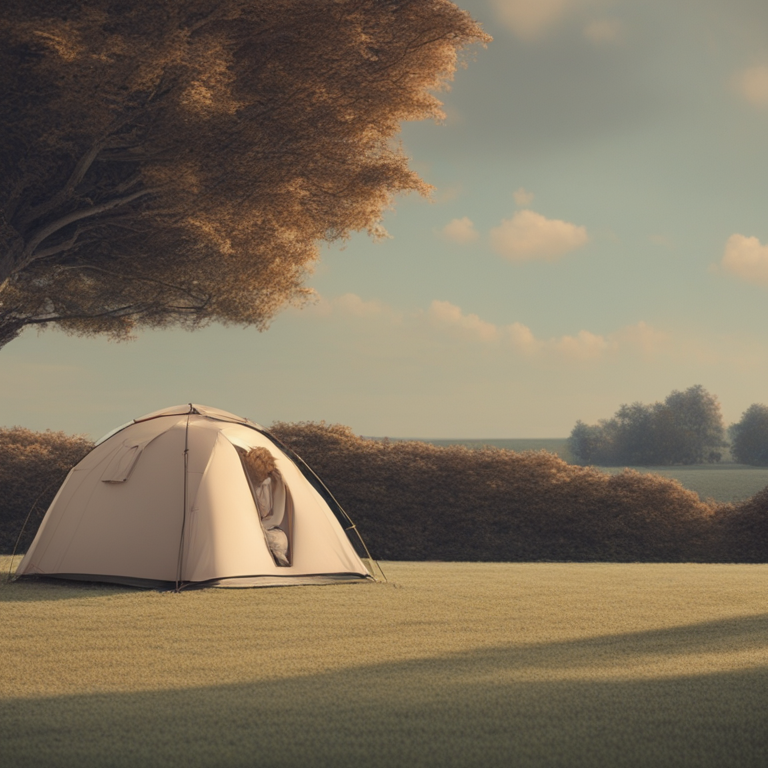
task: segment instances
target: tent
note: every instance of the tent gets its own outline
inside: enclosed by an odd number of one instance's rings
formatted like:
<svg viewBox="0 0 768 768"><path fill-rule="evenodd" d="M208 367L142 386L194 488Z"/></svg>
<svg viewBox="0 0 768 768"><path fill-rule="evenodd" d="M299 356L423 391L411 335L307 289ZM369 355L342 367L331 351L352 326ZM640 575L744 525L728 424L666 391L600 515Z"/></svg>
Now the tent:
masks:
<svg viewBox="0 0 768 768"><path fill-rule="evenodd" d="M194 586L268 586L372 580L375 565L351 521L315 474L298 457L259 425L215 408L190 404L150 413L104 436L84 459L71 470L51 504L28 551L16 572L17 579L39 576L126 584L151 588L184 588ZM276 469L271 475L272 527L268 527L259 512L258 499L243 462L247 452L267 448ZM270 540L276 532L283 539L283 555L279 557Z"/></svg>

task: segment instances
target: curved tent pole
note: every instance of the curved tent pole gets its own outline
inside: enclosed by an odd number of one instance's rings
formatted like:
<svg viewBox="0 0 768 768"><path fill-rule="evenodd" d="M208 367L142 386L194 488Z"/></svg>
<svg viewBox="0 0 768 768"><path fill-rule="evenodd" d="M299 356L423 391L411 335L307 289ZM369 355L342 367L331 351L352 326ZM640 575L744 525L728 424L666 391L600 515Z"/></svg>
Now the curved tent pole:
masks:
<svg viewBox="0 0 768 768"><path fill-rule="evenodd" d="M252 428L268 437L290 458L297 464L304 475L319 492L333 502L330 507L349 539L350 531L354 532L369 561L376 566L384 581L388 580L378 561L372 557L356 525L335 497L322 480L306 462L294 451L283 443L266 429L256 427L251 424L247 424Z"/></svg>

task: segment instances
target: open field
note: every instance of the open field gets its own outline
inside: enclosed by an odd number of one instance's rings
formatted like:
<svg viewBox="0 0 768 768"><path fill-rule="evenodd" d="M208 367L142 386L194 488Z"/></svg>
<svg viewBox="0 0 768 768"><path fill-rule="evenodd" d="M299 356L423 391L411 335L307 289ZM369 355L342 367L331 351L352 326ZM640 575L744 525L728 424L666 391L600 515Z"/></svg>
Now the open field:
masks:
<svg viewBox="0 0 768 768"><path fill-rule="evenodd" d="M736 502L745 500L768 486L768 467L753 467L737 464L725 463L714 465L701 465L666 467L635 467L637 471L678 480L683 486L698 493L702 500L713 499L719 502ZM600 467L601 471L611 474L620 473L624 468Z"/></svg>
<svg viewBox="0 0 768 768"><path fill-rule="evenodd" d="M567 445L567 440L563 438L520 438L518 439L489 439L467 440L435 439L426 439L422 441L441 447L452 445L461 445L471 448L478 448L489 447L520 452L545 450L555 454L567 461L571 461L571 455Z"/></svg>
<svg viewBox="0 0 768 768"><path fill-rule="evenodd" d="M707 565L431 563L383 563L391 583L252 590L204 590L176 595L99 586L26 583L0 585L1 644L0 763L11 766L441 766L763 766L768 764L768 608L768 565Z"/></svg>

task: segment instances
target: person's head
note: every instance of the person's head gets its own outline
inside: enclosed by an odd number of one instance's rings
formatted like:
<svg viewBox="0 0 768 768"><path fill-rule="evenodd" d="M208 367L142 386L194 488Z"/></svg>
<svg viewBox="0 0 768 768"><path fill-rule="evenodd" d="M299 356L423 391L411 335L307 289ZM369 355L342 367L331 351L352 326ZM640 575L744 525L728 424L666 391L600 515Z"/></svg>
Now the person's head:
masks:
<svg viewBox="0 0 768 768"><path fill-rule="evenodd" d="M245 466L252 481L256 485L260 485L271 473L276 467L275 459L268 449L261 447L256 447L251 449L244 455L243 459Z"/></svg>

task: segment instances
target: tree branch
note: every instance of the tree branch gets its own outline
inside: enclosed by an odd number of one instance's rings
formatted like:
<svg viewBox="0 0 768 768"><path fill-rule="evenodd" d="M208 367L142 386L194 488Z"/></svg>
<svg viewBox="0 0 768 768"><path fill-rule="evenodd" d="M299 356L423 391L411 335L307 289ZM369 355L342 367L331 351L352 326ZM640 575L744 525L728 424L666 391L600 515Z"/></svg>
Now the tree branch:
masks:
<svg viewBox="0 0 768 768"><path fill-rule="evenodd" d="M96 319L106 317L125 317L130 314L135 312L142 306L139 304L132 304L112 310L94 314L89 314L85 313L72 315L60 315L43 318L26 318L22 321L24 325L30 325L41 324L71 320Z"/></svg>
<svg viewBox="0 0 768 768"><path fill-rule="evenodd" d="M77 163L64 187L48 200L30 208L19 224L24 227L52 210L70 198L77 185L81 182L87 172L106 143L106 139L102 138L93 144Z"/></svg>
<svg viewBox="0 0 768 768"><path fill-rule="evenodd" d="M123 197L113 199L97 205L68 214L43 227L28 243L25 249L26 257L23 264L25 266L39 258L35 252L38 246L49 237L74 222L97 215L129 203L140 198L155 193L156 189L144 189Z"/></svg>
<svg viewBox="0 0 768 768"><path fill-rule="evenodd" d="M61 242L51 247L35 252L35 260L47 258L49 257L70 249L74 246L79 236L83 231L79 226L73 235L70 239Z"/></svg>
<svg viewBox="0 0 768 768"><path fill-rule="evenodd" d="M210 296L207 299L181 286L168 283L157 279L134 275L117 273L94 265L83 264L85 265L74 265L62 267L60 271L67 271L81 269L95 271L114 277L128 281L138 281L160 286L183 293L196 300L203 301L203 306L209 302Z"/></svg>

